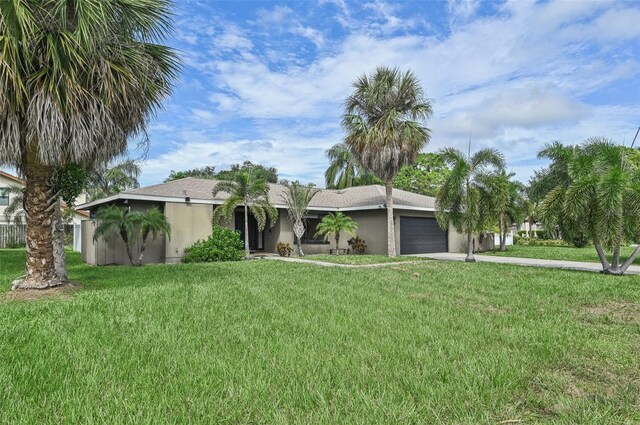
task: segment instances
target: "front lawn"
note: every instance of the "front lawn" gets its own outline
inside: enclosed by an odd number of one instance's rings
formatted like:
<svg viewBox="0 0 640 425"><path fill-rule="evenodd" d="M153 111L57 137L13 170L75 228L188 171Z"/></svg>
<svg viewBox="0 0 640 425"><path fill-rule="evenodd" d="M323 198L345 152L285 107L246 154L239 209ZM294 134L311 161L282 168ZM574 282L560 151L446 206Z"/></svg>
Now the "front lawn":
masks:
<svg viewBox="0 0 640 425"><path fill-rule="evenodd" d="M0 250L0 423L364 423L494 423L518 419L526 423L640 423L640 276L612 277L598 274L481 263L470 264L432 261L372 269L345 269L276 261L96 268L82 265L77 254L71 254L70 276L85 286L75 292L36 301L18 301L8 292L11 280L21 274L24 251Z"/></svg>
<svg viewBox="0 0 640 425"><path fill-rule="evenodd" d="M572 246L536 246L514 245L509 247L507 252L494 251L482 253L484 255L490 255L529 258L590 262L600 262L594 246L590 246L583 248L576 248ZM633 252L634 248L630 247L621 247L621 253L622 259L625 259ZM640 265L640 257L633 262ZM609 260L612 258L609 255Z"/></svg>
<svg viewBox="0 0 640 425"><path fill-rule="evenodd" d="M403 256L399 257L390 257L382 255L338 255L316 254L314 255L307 255L301 258L308 260L353 265L381 264L384 263L414 261L428 261L423 258Z"/></svg>

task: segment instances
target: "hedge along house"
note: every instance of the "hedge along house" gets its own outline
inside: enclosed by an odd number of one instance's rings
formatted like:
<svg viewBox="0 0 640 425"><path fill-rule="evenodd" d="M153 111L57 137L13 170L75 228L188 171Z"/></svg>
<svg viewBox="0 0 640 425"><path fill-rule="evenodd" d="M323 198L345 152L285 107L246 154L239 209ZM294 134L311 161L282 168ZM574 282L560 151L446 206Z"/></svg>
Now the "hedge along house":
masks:
<svg viewBox="0 0 640 425"><path fill-rule="evenodd" d="M128 260L122 241L116 238L94 240L95 214L100 207L109 204L126 206L136 211L144 211L153 206L160 207L171 226L171 237L160 236L155 240L149 240L143 263L179 263L185 249L198 240L205 239L212 233L213 210L229 196L223 192L213 198L212 191L217 181L190 177L124 192L79 206L91 212L91 219L83 221L82 259L87 263L96 265L117 264L127 264ZM316 226L325 214L341 211L358 223L358 236L366 241L368 254L387 254L385 190L383 186L370 185L337 190L322 189L311 201L307 217L307 229L302 241L305 254L326 253L336 245L332 237L329 241L315 237ZM435 198L425 196L401 190L394 189L394 220L396 228L396 245L401 255L440 252L463 252L467 238L451 228L442 231L435 219ZM250 216L249 229L250 247L252 251L274 253L278 242L294 244L294 234L283 200L285 186L277 184L270 184L270 201L278 209L279 218L273 227L259 231L255 219ZM220 224L244 233L244 221L243 208L238 208L230 224L223 220ZM348 237L341 234L340 249L348 249Z"/></svg>

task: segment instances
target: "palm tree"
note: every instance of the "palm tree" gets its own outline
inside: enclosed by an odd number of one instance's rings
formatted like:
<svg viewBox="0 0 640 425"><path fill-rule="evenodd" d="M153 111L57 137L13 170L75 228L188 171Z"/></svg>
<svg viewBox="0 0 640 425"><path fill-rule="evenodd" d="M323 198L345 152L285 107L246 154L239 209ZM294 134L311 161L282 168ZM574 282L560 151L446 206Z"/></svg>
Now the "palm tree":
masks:
<svg viewBox="0 0 640 425"><path fill-rule="evenodd" d="M94 200L114 195L123 191L140 187L138 179L141 173L141 168L135 160L127 159L115 163L107 164L99 164L93 168L87 177L87 191L90 200Z"/></svg>
<svg viewBox="0 0 640 425"><path fill-rule="evenodd" d="M339 249L340 232L343 232L350 236L355 236L358 227L356 222L350 217L340 212L334 214L332 213L325 215L316 227L316 232L315 237L322 236L327 240L332 235L334 236L336 244L336 250Z"/></svg>
<svg viewBox="0 0 640 425"><path fill-rule="evenodd" d="M131 212L129 208L112 205L101 208L96 214L97 224L94 236L94 240L103 237L119 236L125 244L127 254L130 261L133 266L141 266L146 245L149 234L155 240L159 234L163 234L170 238L170 226L164 215L157 207L153 207L147 210L146 213L138 212ZM139 238L141 242L138 248L138 252L134 254L134 248L137 244Z"/></svg>
<svg viewBox="0 0 640 425"><path fill-rule="evenodd" d="M26 178L27 242L26 278L16 286L22 288L44 288L61 284L55 275L51 232L50 228L56 200L51 182L56 167L72 163L88 166L108 161L125 151L130 137L144 134L146 121L171 90L171 83L178 69L177 57L172 50L155 42L170 30L170 3L165 0L147 0L143 3L117 0L66 2L25 0L17 2L2 2L0 9L0 83L0 164L15 167Z"/></svg>
<svg viewBox="0 0 640 425"><path fill-rule="evenodd" d="M343 189L349 187L377 183L378 179L369 171L360 164L349 147L344 143L338 143L325 152L330 162L330 164L325 173L325 181L327 188L334 189Z"/></svg>
<svg viewBox="0 0 640 425"><path fill-rule="evenodd" d="M252 167L246 170L240 171L233 175L233 180L221 181L216 184L212 192L214 197L221 192L226 192L229 196L224 203L215 209L214 214L214 223L219 222L221 218L225 218L227 222L231 222L235 209L240 206L244 206L244 227L245 249L245 257L250 259L249 230L249 209L257 222L259 231L264 230L268 218L271 228L276 223L278 215L277 211L271 204L269 200L269 184L262 178L255 175Z"/></svg>
<svg viewBox="0 0 640 425"><path fill-rule="evenodd" d="M422 124L432 115L431 101L425 98L418 79L410 71L402 73L397 69L379 67L371 76L363 75L353 84L354 92L347 98L342 124L346 132L345 143L354 154L360 164L384 182L386 191L388 251L390 257L396 257L395 236L393 214L393 197L392 186L394 177L403 166L414 163L418 154L430 140L430 130Z"/></svg>
<svg viewBox="0 0 640 425"><path fill-rule="evenodd" d="M507 251L506 242L507 232L510 227L524 219L528 210L529 206L525 193L525 187L522 183L510 180L515 174L501 170L500 172L488 174L479 177L479 184L481 192L481 198L486 217L494 225L498 223L500 246L500 251Z"/></svg>
<svg viewBox="0 0 640 425"><path fill-rule="evenodd" d="M620 250L623 241L640 242L640 171L630 160L628 150L604 138L590 138L581 145L562 149L556 145L547 146L539 155L552 159L552 167L564 170L550 177L551 188L541 203L540 210L545 223L561 222L563 227L563 237L569 239L580 231L592 240L602 265L604 274L623 275L640 253L640 246L622 263ZM608 261L605 251L612 252L611 262Z"/></svg>
<svg viewBox="0 0 640 425"><path fill-rule="evenodd" d="M473 233L485 230L487 216L483 215L480 182L489 167L500 169L504 168L504 159L502 154L494 149L483 149L470 156L465 156L459 149L447 148L439 151L443 158L451 168L451 172L438 192L436 198L436 217L441 227L446 229L451 223L458 232L467 233L467 255L464 261L475 262L473 251Z"/></svg>
<svg viewBox="0 0 640 425"><path fill-rule="evenodd" d="M286 188L285 194L281 197L287 208L288 216L292 224L300 257L304 256L301 239L305 232L306 222L305 217L309 205L314 196L320 191L316 189L313 184L303 185L296 181L285 184Z"/></svg>

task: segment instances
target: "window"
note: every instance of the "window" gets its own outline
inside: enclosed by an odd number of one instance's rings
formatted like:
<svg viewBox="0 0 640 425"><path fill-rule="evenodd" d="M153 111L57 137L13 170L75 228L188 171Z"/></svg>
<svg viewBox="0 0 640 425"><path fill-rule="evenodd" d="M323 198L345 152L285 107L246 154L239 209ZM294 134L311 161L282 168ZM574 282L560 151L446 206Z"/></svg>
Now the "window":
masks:
<svg viewBox="0 0 640 425"><path fill-rule="evenodd" d="M315 216L313 217L307 217L306 222L306 227L305 232L302 238L302 244L323 244L328 243L324 238L320 236L316 237L314 236L316 232L316 227L320 222L323 217Z"/></svg>
<svg viewBox="0 0 640 425"><path fill-rule="evenodd" d="M0 206L8 206L9 204L9 190L6 188L0 188Z"/></svg>

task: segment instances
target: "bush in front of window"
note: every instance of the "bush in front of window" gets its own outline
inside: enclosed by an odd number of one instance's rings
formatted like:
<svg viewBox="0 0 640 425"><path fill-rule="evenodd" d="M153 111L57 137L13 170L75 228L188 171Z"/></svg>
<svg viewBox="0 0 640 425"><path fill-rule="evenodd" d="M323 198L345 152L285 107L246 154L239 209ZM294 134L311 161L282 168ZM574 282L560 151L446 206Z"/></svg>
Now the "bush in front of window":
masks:
<svg viewBox="0 0 640 425"><path fill-rule="evenodd" d="M290 257L293 251L293 249L289 243L278 242L276 246L276 249L278 253L281 257Z"/></svg>
<svg viewBox="0 0 640 425"><path fill-rule="evenodd" d="M244 244L238 232L222 226L214 226L212 234L208 239L198 241L184 251L183 263L221 262L224 261L238 261L243 260L245 255L244 248Z"/></svg>

